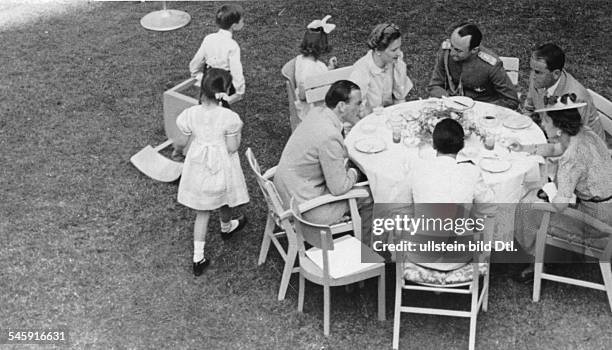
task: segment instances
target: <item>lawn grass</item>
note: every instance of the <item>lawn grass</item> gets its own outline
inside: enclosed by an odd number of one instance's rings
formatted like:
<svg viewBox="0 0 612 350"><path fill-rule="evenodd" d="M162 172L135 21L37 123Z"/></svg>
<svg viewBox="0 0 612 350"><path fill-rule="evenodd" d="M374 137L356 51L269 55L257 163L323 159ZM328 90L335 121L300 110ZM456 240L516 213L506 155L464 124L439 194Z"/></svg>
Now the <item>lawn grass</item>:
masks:
<svg viewBox="0 0 612 350"><path fill-rule="evenodd" d="M119 3L85 3L55 14L29 3L37 17L1 26L0 139L0 329L30 327L69 327L73 348L150 348L207 349L296 348L304 349L391 348L393 281L387 281L387 322L376 322L376 287L372 280L364 290L348 293L342 288L332 290L332 336L325 338L322 331L322 289L308 283L304 314L297 313L297 280L294 276L285 301L275 301L282 267L280 256L272 251L265 266L256 266L266 207L242 155L252 202L240 209L250 217L248 229L227 243L218 237L219 223L214 216L205 252L213 264L203 276L194 279L191 270L193 212L176 202L177 184L157 183L135 170L128 159L147 144L157 145L165 140L162 116L162 92L188 77L188 63L205 35L215 30L213 14L219 3L201 2L170 3L170 7L187 11L193 19L187 27L167 33L145 31L138 22L143 15L160 8L160 3L123 2ZM235 108L245 122L241 154L250 146L264 169L276 164L290 132L286 94L279 68L295 55L306 23L329 13L338 27L331 37L340 65L349 65L366 52L365 39L372 26L387 19L396 22L405 33L403 48L416 89L411 97L424 97L436 50L452 24L465 20L476 20L485 34L485 45L505 56L518 56L521 61L520 85L525 90L530 48L547 41L555 41L567 51L569 71L590 88L612 99L609 39L611 10L608 1L558 2L457 0L453 1L245 1L246 29L234 35L241 47L248 94ZM517 284L501 273L492 275L489 312L479 315L477 338L478 349L606 349L612 342L611 315L603 292L546 282L540 303L530 303L531 285ZM467 348L468 321L447 317L410 315L403 317L401 347L418 349ZM556 267L601 280L594 266L581 273L575 265ZM428 296L411 294L413 300L449 303Z"/></svg>

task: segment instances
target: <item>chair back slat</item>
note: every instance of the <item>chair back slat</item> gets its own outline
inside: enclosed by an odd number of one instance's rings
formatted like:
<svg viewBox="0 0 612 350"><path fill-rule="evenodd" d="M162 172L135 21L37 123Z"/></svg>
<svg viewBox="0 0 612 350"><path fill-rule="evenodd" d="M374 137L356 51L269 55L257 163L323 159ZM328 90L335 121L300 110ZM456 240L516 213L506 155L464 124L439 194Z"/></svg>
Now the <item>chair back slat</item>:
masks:
<svg viewBox="0 0 612 350"><path fill-rule="evenodd" d="M506 72L511 81L513 85L518 85L519 71L519 58L515 57L499 57Z"/></svg>
<svg viewBox="0 0 612 350"><path fill-rule="evenodd" d="M339 80L348 80L353 70L353 66L348 66L346 67L338 68L327 72L315 75L305 77L304 87L306 96L306 101L309 103L313 103L323 101L327 92L329 89L330 85Z"/></svg>
<svg viewBox="0 0 612 350"><path fill-rule="evenodd" d="M324 250L333 250L334 246L331 229L329 226L316 224L310 222L304 219L301 213L296 199L292 197L290 205L292 214L295 219L295 224L296 232L300 238L312 246Z"/></svg>
<svg viewBox="0 0 612 350"><path fill-rule="evenodd" d="M409 240L417 244L427 244L432 241L435 244L454 244L455 241L459 245L467 247L470 243L481 239L482 234L474 230L462 232L457 232L446 230L446 223L449 219L456 223L458 219L466 219L470 217L470 211L471 207L461 203L432 203L428 204L415 204L413 218L435 219L424 225L420 225L414 234L411 233ZM446 262L451 263L463 263L471 261L479 254L467 250L465 251L446 251L441 253L433 252L404 252L400 255L416 263Z"/></svg>
<svg viewBox="0 0 612 350"><path fill-rule="evenodd" d="M595 106L598 111L599 115L603 128L608 135L612 137L612 102L592 90L588 89L587 90L593 100Z"/></svg>
<svg viewBox="0 0 612 350"><path fill-rule="evenodd" d="M264 178L261 174L261 169L250 147L246 152L247 159L250 166L252 170L256 177L256 180L265 200L269 210L274 214L277 224L280 220L280 216L283 211L282 201L274 185L270 179Z"/></svg>

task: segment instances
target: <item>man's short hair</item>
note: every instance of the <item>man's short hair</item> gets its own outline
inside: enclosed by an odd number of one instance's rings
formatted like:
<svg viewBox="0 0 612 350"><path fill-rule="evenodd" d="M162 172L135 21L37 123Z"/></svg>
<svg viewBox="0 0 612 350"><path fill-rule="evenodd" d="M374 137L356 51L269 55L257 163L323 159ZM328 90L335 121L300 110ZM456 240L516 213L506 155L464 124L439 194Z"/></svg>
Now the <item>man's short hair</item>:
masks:
<svg viewBox="0 0 612 350"><path fill-rule="evenodd" d="M450 118L446 118L438 122L435 127L433 133L433 147L439 152L445 154L457 154L464 146L464 131L460 123Z"/></svg>
<svg viewBox="0 0 612 350"><path fill-rule="evenodd" d="M328 108L333 109L336 107L339 102L348 102L350 98L351 92L354 90L360 90L359 86L355 83L351 81L347 80L339 80L332 84L326 94L325 99L325 103Z"/></svg>
<svg viewBox="0 0 612 350"><path fill-rule="evenodd" d="M565 55L562 49L556 45L551 43L547 43L540 46L534 50L533 55L535 59L545 61L547 68L551 72L555 70L562 70L564 66L565 62Z"/></svg>
<svg viewBox="0 0 612 350"><path fill-rule="evenodd" d="M458 29L457 33L460 37L464 37L469 35L471 36L469 45L469 49L471 50L476 47L480 45L482 38L482 33L475 24L466 22L460 24L456 26L454 30Z"/></svg>
<svg viewBox="0 0 612 350"><path fill-rule="evenodd" d="M239 5L232 4L228 4L223 6L216 12L216 22L218 26L222 29L227 30L234 24L239 22L243 16L244 12L243 8Z"/></svg>

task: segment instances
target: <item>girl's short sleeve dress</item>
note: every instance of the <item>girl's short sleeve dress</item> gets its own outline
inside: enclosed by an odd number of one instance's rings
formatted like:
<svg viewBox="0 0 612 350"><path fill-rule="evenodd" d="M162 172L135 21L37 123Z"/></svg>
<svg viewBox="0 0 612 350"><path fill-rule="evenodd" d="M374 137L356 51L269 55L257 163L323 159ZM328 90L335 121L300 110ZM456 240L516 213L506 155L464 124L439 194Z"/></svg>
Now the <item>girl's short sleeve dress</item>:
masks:
<svg viewBox="0 0 612 350"><path fill-rule="evenodd" d="M191 136L192 141L186 156L178 191L178 202L195 210L213 210L225 205L233 207L249 202L249 198L245 180L240 163L238 152L228 153L224 137L239 133L243 124L238 114L228 109L218 106L212 108L196 105L185 110L179 115L176 122L179 129L184 133Z"/></svg>

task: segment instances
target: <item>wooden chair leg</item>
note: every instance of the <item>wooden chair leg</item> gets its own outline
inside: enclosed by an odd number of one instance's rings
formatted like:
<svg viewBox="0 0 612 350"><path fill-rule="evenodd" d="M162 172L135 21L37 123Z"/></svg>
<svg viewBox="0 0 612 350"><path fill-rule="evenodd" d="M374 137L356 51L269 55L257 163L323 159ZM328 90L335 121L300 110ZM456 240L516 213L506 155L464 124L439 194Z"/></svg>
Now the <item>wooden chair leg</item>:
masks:
<svg viewBox="0 0 612 350"><path fill-rule="evenodd" d="M532 298L533 302L538 302L540 298L541 287L542 277L543 267L543 263L541 262L536 262L534 268L534 276L533 293Z"/></svg>
<svg viewBox="0 0 612 350"><path fill-rule="evenodd" d="M393 335L393 349L398 349L399 347L400 325L401 313L401 306L402 292L403 290L401 281L396 278L395 299L394 312Z"/></svg>
<svg viewBox="0 0 612 350"><path fill-rule="evenodd" d="M545 252L547 237L547 231L549 226L550 220L550 213L546 211L543 215L542 222L539 229L536 234L535 251L534 275L533 292L532 298L533 302L538 302L540 297L541 282L542 280L543 265Z"/></svg>
<svg viewBox="0 0 612 350"><path fill-rule="evenodd" d="M475 348L475 337L476 331L477 313L473 313L470 318L470 325L469 344L469 350L474 350Z"/></svg>
<svg viewBox="0 0 612 350"><path fill-rule="evenodd" d="M489 271L488 270L484 277L483 282L483 289L484 297L483 295L484 300L483 301L482 308L484 312L487 312L488 308L489 287L490 277ZM490 267L489 265L489 269L490 271Z"/></svg>
<svg viewBox="0 0 612 350"><path fill-rule="evenodd" d="M383 265L383 270L381 275L379 276L378 281L378 321L382 321L386 320L386 309L385 280L385 276L384 267Z"/></svg>
<svg viewBox="0 0 612 350"><path fill-rule="evenodd" d="M324 334L325 336L329 336L330 332L330 287L328 286L323 286L324 290Z"/></svg>
<svg viewBox="0 0 612 350"><path fill-rule="evenodd" d="M284 300L293 270L295 264L295 260L297 255L297 248L295 247L289 246L288 249L283 271L281 281L280 288L279 286L278 300L280 301Z"/></svg>
<svg viewBox="0 0 612 350"><path fill-rule="evenodd" d="M599 264L601 270L608 299L611 310L612 312L612 273L611 266L610 262L600 262Z"/></svg>
<svg viewBox="0 0 612 350"><path fill-rule="evenodd" d="M272 217L268 215L261 246L258 262L258 265L262 265L266 261L267 253L268 253L271 241L271 235L273 234L275 223Z"/></svg>
<svg viewBox="0 0 612 350"><path fill-rule="evenodd" d="M469 350L474 350L475 345L476 331L477 317L479 309L478 310L479 288L479 280L477 266L474 266L475 271L474 272L472 286L472 291L471 308L469 339Z"/></svg>
<svg viewBox="0 0 612 350"><path fill-rule="evenodd" d="M299 277L299 282L298 301L298 311L303 313L304 297L305 281L304 277L300 272Z"/></svg>

